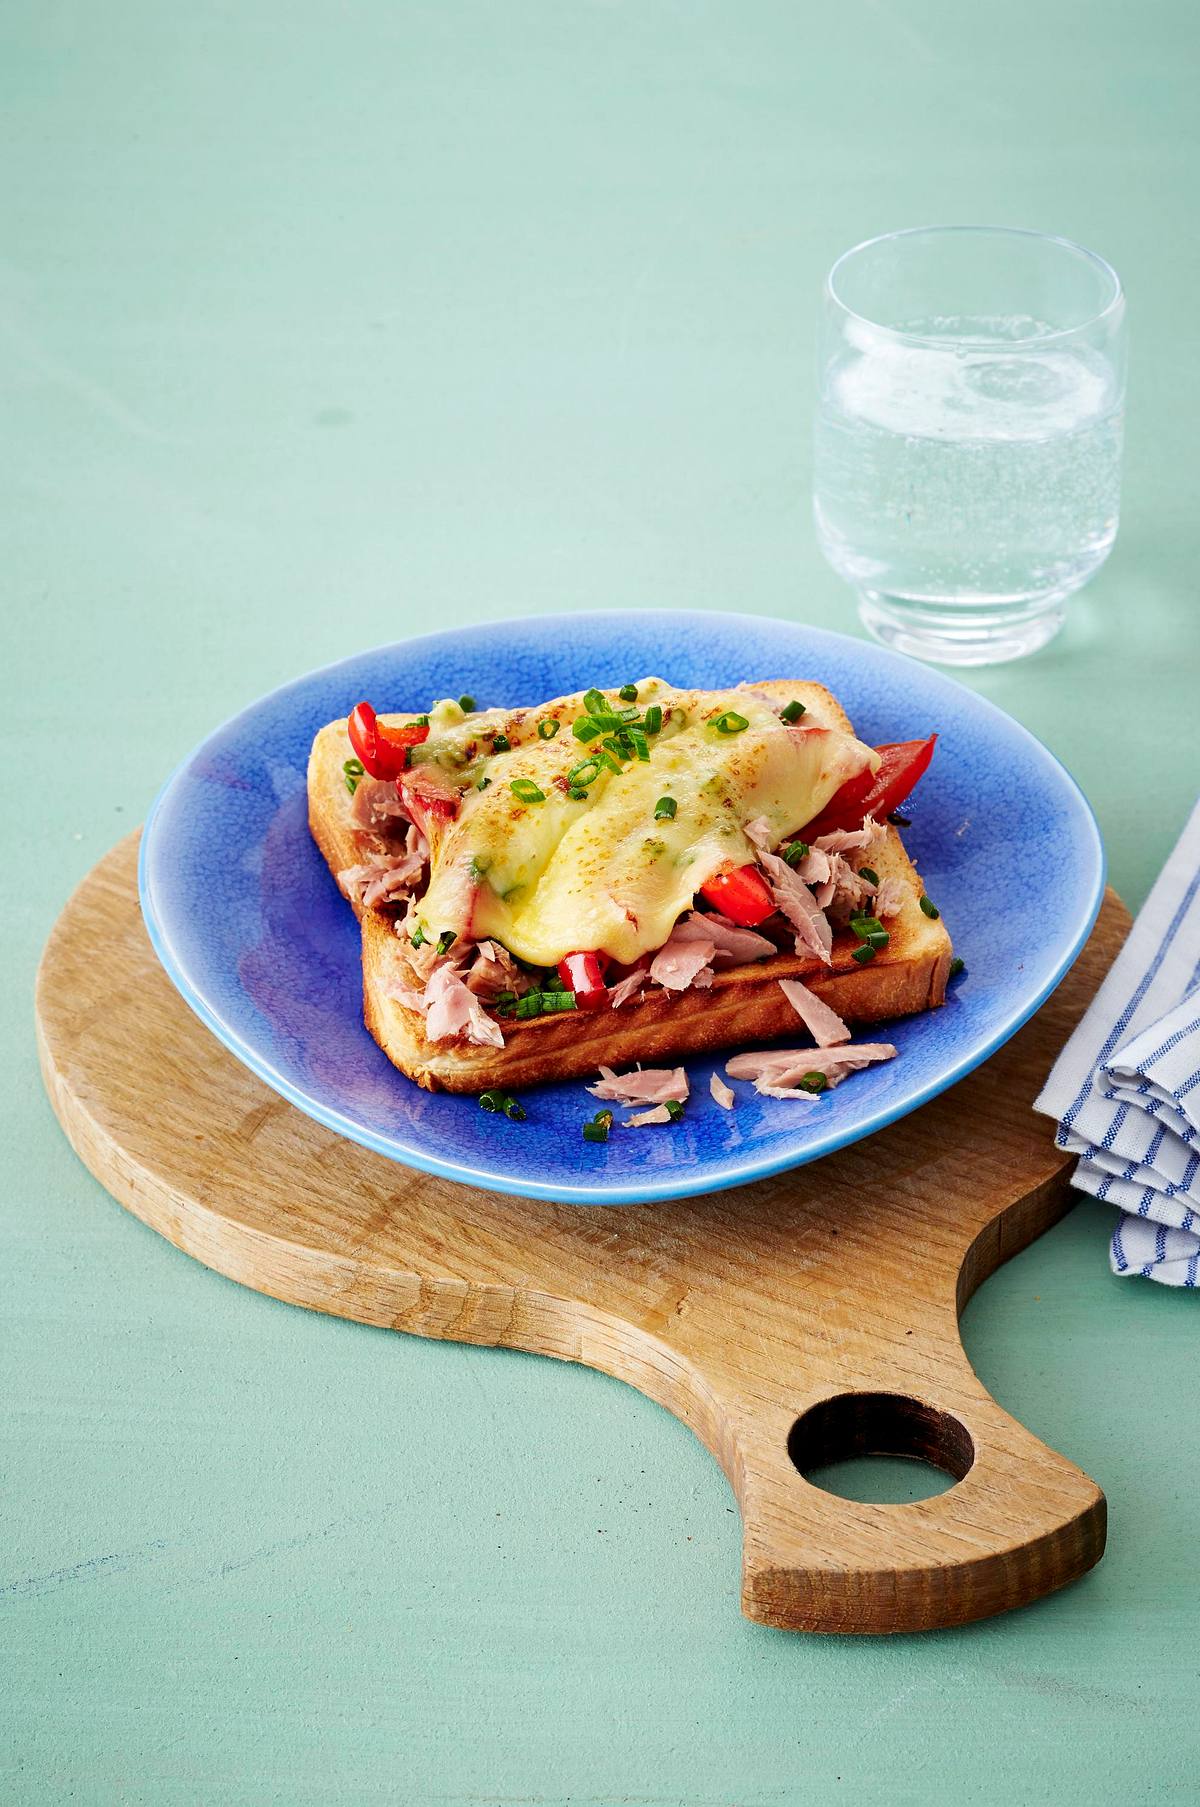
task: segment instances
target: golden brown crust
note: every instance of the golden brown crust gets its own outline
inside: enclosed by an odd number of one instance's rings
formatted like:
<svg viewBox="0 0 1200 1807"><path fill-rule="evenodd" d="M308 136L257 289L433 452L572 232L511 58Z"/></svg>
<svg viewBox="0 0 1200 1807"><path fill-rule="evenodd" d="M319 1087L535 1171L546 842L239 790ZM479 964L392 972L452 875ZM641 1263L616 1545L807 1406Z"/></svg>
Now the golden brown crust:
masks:
<svg viewBox="0 0 1200 1807"><path fill-rule="evenodd" d="M953 947L943 921L926 917L918 906L922 887L894 827L870 858L878 874L906 880L911 894L900 912L888 920L889 946L866 966L850 957L860 942L848 931L835 936L831 968L790 954L717 973L711 987L670 995L658 992L616 1009L590 1014L575 1012L504 1023L505 1047L477 1046L460 1037L435 1043L426 1040L422 1016L388 995L390 988L414 982L389 915L359 910L363 934L364 1021L393 1064L424 1089L469 1092L593 1074L600 1064L619 1067L727 1047L733 1049L805 1032L777 980L798 977L849 1022L871 1023L924 1011L943 1002ZM341 764L350 754L343 721L318 733L309 765L309 818L313 836L334 873L363 861L372 843L355 830ZM823 686L780 680L753 686L781 698L800 697L816 724L851 728L840 706Z"/></svg>

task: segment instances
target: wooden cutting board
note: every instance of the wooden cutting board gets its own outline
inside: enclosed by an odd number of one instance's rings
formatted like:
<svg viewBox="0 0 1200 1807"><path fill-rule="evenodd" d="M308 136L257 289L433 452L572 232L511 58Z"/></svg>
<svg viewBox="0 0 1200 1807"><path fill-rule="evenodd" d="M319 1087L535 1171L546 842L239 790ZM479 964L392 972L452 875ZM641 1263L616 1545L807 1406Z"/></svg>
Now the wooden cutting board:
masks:
<svg viewBox="0 0 1200 1807"><path fill-rule="evenodd" d="M130 836L88 875L53 928L38 977L37 1016L44 1080L60 1122L86 1165L120 1202L190 1255L243 1284L304 1307L426 1336L513 1347L582 1363L626 1380L690 1425L727 1472L744 1525L742 1610L774 1627L833 1632L905 1631L958 1624L1020 1605L1077 1578L1101 1557L1105 1534L1105 1497L1088 1477L1006 1414L978 1382L959 1341L958 1314L979 1282L1067 1209L1069 1164L1029 1105L1124 938L1130 917L1111 891L1086 951L1048 1004L995 1058L943 1096L868 1140L807 1167L722 1194L643 1206L582 1208L489 1194L401 1167L335 1136L273 1094L219 1045L170 986L147 941L136 899L136 836ZM905 1505L854 1503L813 1486L802 1472L855 1452L919 1455L960 1478L942 1495Z"/></svg>

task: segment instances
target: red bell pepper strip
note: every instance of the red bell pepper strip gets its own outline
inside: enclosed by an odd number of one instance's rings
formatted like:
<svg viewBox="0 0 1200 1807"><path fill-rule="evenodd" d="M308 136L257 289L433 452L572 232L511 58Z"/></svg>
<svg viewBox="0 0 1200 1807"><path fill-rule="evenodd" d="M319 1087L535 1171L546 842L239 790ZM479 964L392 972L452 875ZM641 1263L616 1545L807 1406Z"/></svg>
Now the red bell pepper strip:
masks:
<svg viewBox="0 0 1200 1807"><path fill-rule="evenodd" d="M366 772L373 777L394 780L408 767L411 747L427 740L430 731L428 723L413 723L397 728L380 723L372 706L363 700L351 713L348 722L348 732L351 743Z"/></svg>
<svg viewBox="0 0 1200 1807"><path fill-rule="evenodd" d="M700 894L731 921L740 926L751 928L758 926L776 911L777 905L768 886L755 864L747 864L740 867L728 867L717 873L702 886Z"/></svg>
<svg viewBox="0 0 1200 1807"><path fill-rule="evenodd" d="M886 744L876 749L880 756L880 764L875 774L865 773L868 783L864 790L862 773L844 784L820 813L802 831L805 838L811 840L824 833L859 828L867 814L878 821L885 820L911 792L930 764L938 737L934 734L924 740Z"/></svg>
<svg viewBox="0 0 1200 1807"><path fill-rule="evenodd" d="M564 985L575 994L577 1010L597 1010L605 1004L607 997L605 974L609 958L600 951L571 952L558 963L557 972Z"/></svg>

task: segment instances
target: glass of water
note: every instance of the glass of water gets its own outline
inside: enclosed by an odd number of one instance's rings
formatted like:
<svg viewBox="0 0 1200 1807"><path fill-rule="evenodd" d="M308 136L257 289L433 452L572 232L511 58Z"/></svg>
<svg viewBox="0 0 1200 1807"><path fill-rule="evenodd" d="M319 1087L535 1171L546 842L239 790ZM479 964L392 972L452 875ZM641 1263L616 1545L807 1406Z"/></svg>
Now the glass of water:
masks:
<svg viewBox="0 0 1200 1807"><path fill-rule="evenodd" d="M1062 626L1067 599L1104 563L1118 526L1126 356L1125 307L1120 281L1105 260L1067 240L1015 229L946 227L907 230L863 243L841 256L826 280L819 348L814 501L818 541L833 569L859 590L861 619L877 639L940 664L982 665L1020 657L1047 643Z"/></svg>

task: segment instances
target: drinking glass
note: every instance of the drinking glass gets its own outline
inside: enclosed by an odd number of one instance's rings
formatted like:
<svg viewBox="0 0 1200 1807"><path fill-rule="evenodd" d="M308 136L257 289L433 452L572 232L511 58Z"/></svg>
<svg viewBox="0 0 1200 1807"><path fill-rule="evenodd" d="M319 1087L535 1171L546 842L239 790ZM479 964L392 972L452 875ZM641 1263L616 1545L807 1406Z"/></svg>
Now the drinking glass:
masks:
<svg viewBox="0 0 1200 1807"><path fill-rule="evenodd" d="M1068 240L1005 227L938 227L902 231L865 242L842 255L826 279L819 343L814 502L818 541L832 568L859 590L861 620L883 642L939 664L980 665L1021 657L1049 642L1063 624L1067 599L1102 565L1117 535L1126 363L1125 306L1119 278L1102 258Z"/></svg>

